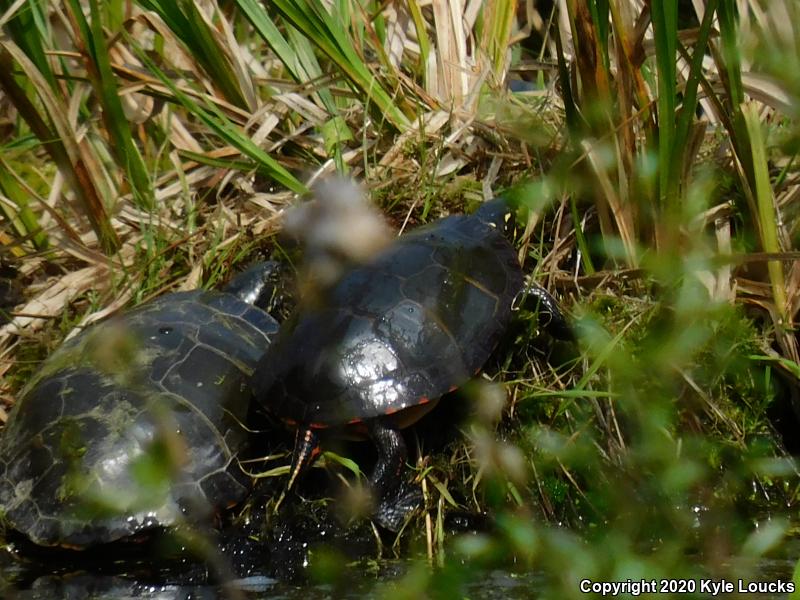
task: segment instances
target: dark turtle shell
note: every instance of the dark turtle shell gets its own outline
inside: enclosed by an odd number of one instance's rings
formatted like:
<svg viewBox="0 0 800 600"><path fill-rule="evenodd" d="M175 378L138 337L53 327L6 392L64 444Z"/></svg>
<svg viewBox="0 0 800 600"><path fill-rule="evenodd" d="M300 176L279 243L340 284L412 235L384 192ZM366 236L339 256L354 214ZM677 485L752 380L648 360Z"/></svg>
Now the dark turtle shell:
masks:
<svg viewBox="0 0 800 600"><path fill-rule="evenodd" d="M312 427L340 426L398 412L433 400L468 380L481 368L497 344L510 319L513 300L522 287L523 277L514 249L499 230L475 216L451 216L402 236L370 262L349 271L330 291L322 307L298 312L285 324L253 375L256 397L272 413L288 421ZM399 418L401 427L414 419Z"/></svg>
<svg viewBox="0 0 800 600"><path fill-rule="evenodd" d="M152 527L174 524L189 510L210 512L240 502L249 488L236 459L248 438L243 424L250 404L249 377L277 329L277 323L267 313L226 292L194 291L167 295L93 327L63 345L43 365L41 370L22 392L0 437L0 509L6 522L38 544L81 548L118 539Z"/></svg>

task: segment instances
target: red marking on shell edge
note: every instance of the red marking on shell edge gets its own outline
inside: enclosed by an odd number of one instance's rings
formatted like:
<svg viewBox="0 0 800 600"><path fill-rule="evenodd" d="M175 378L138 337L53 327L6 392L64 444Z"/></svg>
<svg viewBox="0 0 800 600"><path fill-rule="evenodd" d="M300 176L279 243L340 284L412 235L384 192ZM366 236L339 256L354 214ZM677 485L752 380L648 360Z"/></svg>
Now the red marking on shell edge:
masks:
<svg viewBox="0 0 800 600"><path fill-rule="evenodd" d="M427 404L431 401L430 398L422 396L418 399L415 405L397 408L390 408L386 410L385 415L390 415L407 410L414 407L414 406Z"/></svg>
<svg viewBox="0 0 800 600"><path fill-rule="evenodd" d="M289 418L284 418L283 421L288 427L295 429L300 429L302 424L302 429L324 429L329 428L329 424L313 423L308 423L300 422L296 420Z"/></svg>
<svg viewBox="0 0 800 600"><path fill-rule="evenodd" d="M76 551L84 550L86 546L77 545L62 541L50 547L54 547L61 548L69 550Z"/></svg>

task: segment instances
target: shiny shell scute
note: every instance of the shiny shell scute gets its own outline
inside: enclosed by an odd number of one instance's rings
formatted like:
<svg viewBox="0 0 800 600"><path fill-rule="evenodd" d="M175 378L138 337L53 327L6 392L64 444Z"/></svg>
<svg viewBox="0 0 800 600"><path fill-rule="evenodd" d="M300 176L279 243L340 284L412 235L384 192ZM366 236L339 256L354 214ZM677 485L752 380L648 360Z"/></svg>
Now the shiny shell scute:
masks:
<svg viewBox="0 0 800 600"><path fill-rule="evenodd" d="M284 326L253 375L255 392L269 411L289 421L335 427L395 413L436 398L468 380L483 365L498 342L510 319L512 302L522 286L523 278L514 249L499 231L474 216L452 216L405 234L371 261L347 272L329 293L321 307L297 314Z"/></svg>

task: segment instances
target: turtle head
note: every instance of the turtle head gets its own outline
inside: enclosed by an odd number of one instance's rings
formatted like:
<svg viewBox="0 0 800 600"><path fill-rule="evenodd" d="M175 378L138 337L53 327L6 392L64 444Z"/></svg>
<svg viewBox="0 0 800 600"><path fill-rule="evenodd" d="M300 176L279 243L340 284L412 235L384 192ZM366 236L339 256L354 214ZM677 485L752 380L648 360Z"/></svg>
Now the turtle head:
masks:
<svg viewBox="0 0 800 600"><path fill-rule="evenodd" d="M473 215L475 217L508 235L513 232L515 225L515 220L513 208L509 199L499 196L482 204Z"/></svg>
<svg viewBox="0 0 800 600"><path fill-rule="evenodd" d="M289 311L291 302L289 297L290 277L287 266L275 261L263 261L252 265L244 271L234 276L223 289L224 292L234 295L243 301L261 308L271 314L275 311L282 316Z"/></svg>

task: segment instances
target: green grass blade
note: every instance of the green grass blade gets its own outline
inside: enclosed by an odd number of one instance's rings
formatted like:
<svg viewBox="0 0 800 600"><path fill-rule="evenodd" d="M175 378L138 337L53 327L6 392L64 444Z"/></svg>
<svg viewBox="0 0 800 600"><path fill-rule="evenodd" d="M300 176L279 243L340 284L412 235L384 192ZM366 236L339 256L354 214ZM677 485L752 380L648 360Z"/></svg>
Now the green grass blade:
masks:
<svg viewBox="0 0 800 600"><path fill-rule="evenodd" d="M609 45L609 31L610 27L609 18L609 0L590 0L588 3L591 16L597 33L598 41L600 48L600 53L603 58L604 66L607 72L610 70Z"/></svg>
<svg viewBox="0 0 800 600"><path fill-rule="evenodd" d="M781 251L778 233L777 214L778 209L776 204L769 177L769 170L758 111L754 104L748 103L743 106L742 112L749 136L752 153L756 203L758 208L758 224L763 250L770 253L776 253ZM773 300L783 323L788 323L786 289L782 263L778 261L769 261L767 265L773 293Z"/></svg>
<svg viewBox="0 0 800 600"><path fill-rule="evenodd" d="M733 107L739 108L744 101L744 90L741 75L741 51L738 36L736 9L734 3L729 1L723 1L719 6L718 12L722 52L725 68L723 74L727 80L730 101Z"/></svg>
<svg viewBox="0 0 800 600"><path fill-rule="evenodd" d="M256 165L251 161L234 160L217 158L203 154L183 149L178 151L179 156L198 163L220 169L235 170L246 172L252 170Z"/></svg>
<svg viewBox="0 0 800 600"><path fill-rule="evenodd" d="M289 29L291 44L286 40L266 11L261 3L256 0L235 0L237 6L259 35L275 53L295 81L302 84L321 78L324 74L314 54L313 49L307 38L295 33L295 29ZM326 89L321 89L316 92L322 105L332 114L336 109L332 94Z"/></svg>
<svg viewBox="0 0 800 600"><path fill-rule="evenodd" d="M82 152L76 141L76 135L67 119L68 109L47 82L46 78L27 57L22 49L8 39L0 41L0 85L22 118L41 142L76 196L104 251L109 255L119 248L120 242L112 226L100 192L87 161L92 159ZM15 61L20 66L35 90L44 108L44 114L40 113L38 107L28 97L13 75Z"/></svg>
<svg viewBox="0 0 800 600"><path fill-rule="evenodd" d="M689 75L683 93L683 99L680 111L677 117L674 135L674 142L667 179L668 190L667 194L673 202L678 200L681 190L686 164L692 157L687 155L688 140L691 126L694 120L698 101L698 89L702 76L703 61L711 30L717 6L719 0L709 0L706 6L703 21L700 28L691 61Z"/></svg>
<svg viewBox="0 0 800 600"><path fill-rule="evenodd" d="M343 152L343 143L354 139L353 135L344 118L337 115L322 125L321 130L325 146L326 154L333 157L336 167L338 173L347 173L348 167L344 161Z"/></svg>
<svg viewBox="0 0 800 600"><path fill-rule="evenodd" d="M562 99L564 104L566 122L573 144L577 147L579 140L579 135L583 128L582 122L572 89L572 86L569 67L564 53L562 41L559 28L554 26L554 34L557 51L557 61L558 79L561 90Z"/></svg>
<svg viewBox="0 0 800 600"><path fill-rule="evenodd" d="M423 83L423 88L428 89L427 72L427 66L431 50L431 44L430 39L427 33L427 28L422 13L422 11L417 0L407 0L407 4L415 29L420 50L420 58L418 66L418 70L422 77Z"/></svg>
<svg viewBox="0 0 800 600"><path fill-rule="evenodd" d="M110 149L118 164L126 175L136 204L141 207L151 208L155 205L152 184L143 159L133 140L133 134L121 103L116 78L113 74L102 26L100 10L97 0L90 0L90 24L83 14L81 4L78 0L68 0L72 10L72 16L78 26L84 47L87 70L90 80L102 107L102 116L106 130L111 138Z"/></svg>
<svg viewBox="0 0 800 600"><path fill-rule="evenodd" d="M324 460L324 464L335 463L345 467L357 477L364 476L358 464L353 460L331 451L326 451L322 453L322 457Z"/></svg>
<svg viewBox="0 0 800 600"><path fill-rule="evenodd" d="M308 84L308 82L322 79L325 75L315 55L313 47L307 38L305 37L292 26L288 26L288 33L292 48L296 50L296 55L303 73L307 75L296 78L299 83ZM325 88L320 88L314 94L319 96L321 103L330 114L335 114L337 110L336 104L334 98L329 89Z"/></svg>
<svg viewBox="0 0 800 600"><path fill-rule="evenodd" d="M570 197L570 205L578 249L580 251L584 269L588 275L595 273L596 271L591 258L590 248L583 230L582 222L579 214L577 202L573 194Z"/></svg>
<svg viewBox="0 0 800 600"><path fill-rule="evenodd" d="M391 95L361 59L353 46L353 40L342 27L339 21L330 15L319 0L273 0L272 5L276 10L319 48L342 72L354 87L368 97L370 102L381 113L381 118L385 118L396 128L402 131L406 130L410 125L409 119L393 100Z"/></svg>
<svg viewBox="0 0 800 600"><path fill-rule="evenodd" d="M661 2L655 2L651 4L652 17L655 45L658 96L657 100L658 120L659 194L662 202L668 201L669 187L670 160L673 152L675 136L675 116L677 97L676 70L678 33L677 26L678 9L676 0L665 0Z"/></svg>
<svg viewBox="0 0 800 600"><path fill-rule="evenodd" d="M203 68L228 101L241 108L248 108L246 95L241 88L230 60L225 50L218 42L213 30L211 30L194 2L186 1L139 0L139 4L159 15L164 22L188 50L190 54Z"/></svg>
<svg viewBox="0 0 800 600"><path fill-rule="evenodd" d="M308 191L305 185L300 182L288 171L259 146L244 132L227 118L222 111L212 104L208 104L204 107L197 103L179 89L172 80L149 59L146 54L133 40L128 40L144 65L171 91L175 100L187 109L222 139L243 154L256 162L258 171L296 193L302 194Z"/></svg>
<svg viewBox="0 0 800 600"><path fill-rule="evenodd" d="M481 43L483 49L489 57L495 81L501 81L505 76L507 51L509 47L509 42L516 14L516 3L508 0L491 0L484 4Z"/></svg>
<svg viewBox="0 0 800 600"><path fill-rule="evenodd" d="M16 211L9 210L4 202L0 204L0 209L15 230L20 236L29 238L37 250L45 250L48 246L48 239L46 234L41 230L35 214L29 206L28 195L12 175L10 166L0 157L0 192L16 206Z"/></svg>
<svg viewBox="0 0 800 600"><path fill-rule="evenodd" d="M29 59L36 67L47 82L53 88L57 86L56 78L52 70L43 45L42 40L48 37L47 32L43 30L48 22L48 17L42 13L42 9L47 6L44 2L28 2L20 8L8 22L4 29L24 52ZM4 13L13 5L13 0L0 0L0 13Z"/></svg>
<svg viewBox="0 0 800 600"><path fill-rule="evenodd" d="M724 1L719 4L718 11L718 18L720 31L722 64L719 72L728 100L729 109L732 115L730 120L732 124L731 140L746 176L747 183L754 188L753 160L746 126L741 110L745 97L741 74L741 61L736 10L733 2Z"/></svg>

